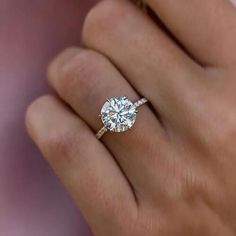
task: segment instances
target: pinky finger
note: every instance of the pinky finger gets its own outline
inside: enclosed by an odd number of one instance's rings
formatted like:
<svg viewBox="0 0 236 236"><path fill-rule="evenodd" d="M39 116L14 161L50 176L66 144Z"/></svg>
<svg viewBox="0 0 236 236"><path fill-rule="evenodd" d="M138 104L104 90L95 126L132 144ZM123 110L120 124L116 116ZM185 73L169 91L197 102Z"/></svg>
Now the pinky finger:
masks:
<svg viewBox="0 0 236 236"><path fill-rule="evenodd" d="M125 224L124 219L129 215L131 220L136 206L133 194L129 185L113 158L103 145L97 140L92 132L86 124L66 107L60 100L52 96L45 96L40 98L29 107L26 117L26 123L29 133L45 157L66 187L77 204L93 230L99 235L112 235L112 231Z"/></svg>

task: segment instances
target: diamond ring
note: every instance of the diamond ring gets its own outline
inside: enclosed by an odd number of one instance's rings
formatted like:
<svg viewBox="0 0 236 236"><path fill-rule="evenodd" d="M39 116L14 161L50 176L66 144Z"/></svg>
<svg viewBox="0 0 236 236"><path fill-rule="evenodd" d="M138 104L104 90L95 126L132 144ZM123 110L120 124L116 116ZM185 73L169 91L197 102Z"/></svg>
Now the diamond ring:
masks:
<svg viewBox="0 0 236 236"><path fill-rule="evenodd" d="M121 97L115 97L108 99L107 100L103 106L101 110L101 115L100 113L101 120L104 125L98 132L96 136L99 140L105 133L109 131L114 132L123 132L129 130L134 124L136 120L137 112L137 108L142 105L148 102L148 100L144 98L141 99L134 103L124 96L119 96Z"/></svg>

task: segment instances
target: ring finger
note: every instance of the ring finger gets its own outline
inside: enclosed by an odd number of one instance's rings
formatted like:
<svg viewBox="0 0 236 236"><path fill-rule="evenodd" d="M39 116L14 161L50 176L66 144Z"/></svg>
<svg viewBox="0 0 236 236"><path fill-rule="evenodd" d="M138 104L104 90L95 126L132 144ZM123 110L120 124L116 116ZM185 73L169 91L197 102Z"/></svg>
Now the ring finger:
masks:
<svg viewBox="0 0 236 236"><path fill-rule="evenodd" d="M101 128L102 124L98 116L101 107L107 98L118 96L125 96L134 102L140 98L133 88L110 62L103 56L93 51L82 49L73 48L65 51L52 63L49 69L49 80L58 93L91 127L96 132ZM137 192L140 192L150 187L150 183L154 183L151 172L150 166L153 166L153 171L157 171L153 162L161 158L156 157L151 159L146 157L154 156L151 153L160 153L160 157L168 154L163 152L170 149L165 147L168 145L164 130L156 117L149 107L145 105L140 108L136 122L133 128L127 132L123 133L107 133L103 138L104 143L116 158L121 167L124 171L127 177Z"/></svg>

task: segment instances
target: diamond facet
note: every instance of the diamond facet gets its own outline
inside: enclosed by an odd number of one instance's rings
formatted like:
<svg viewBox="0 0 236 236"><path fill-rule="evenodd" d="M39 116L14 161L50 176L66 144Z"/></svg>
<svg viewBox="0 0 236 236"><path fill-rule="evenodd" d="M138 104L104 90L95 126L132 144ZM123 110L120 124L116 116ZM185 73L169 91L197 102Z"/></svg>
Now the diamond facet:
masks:
<svg viewBox="0 0 236 236"><path fill-rule="evenodd" d="M101 110L101 119L105 127L109 130L115 132L122 132L126 131L132 127L135 122L137 112L136 107L133 102L132 102L125 97L113 97L115 98L108 99L106 103L103 106Z"/></svg>

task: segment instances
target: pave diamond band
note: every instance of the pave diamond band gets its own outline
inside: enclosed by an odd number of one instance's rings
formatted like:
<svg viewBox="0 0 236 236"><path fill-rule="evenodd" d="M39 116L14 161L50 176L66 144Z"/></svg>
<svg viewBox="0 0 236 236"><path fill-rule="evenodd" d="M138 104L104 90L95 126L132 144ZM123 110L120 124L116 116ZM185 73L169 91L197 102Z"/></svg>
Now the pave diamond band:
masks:
<svg viewBox="0 0 236 236"><path fill-rule="evenodd" d="M134 124L136 120L137 114L137 108L144 104L148 102L147 99L143 98L135 102L134 103L124 96L119 96L121 97L115 97L108 99L107 100L104 104L101 110L101 115L100 113L101 120L104 125L98 132L96 136L99 140L107 131L116 132L124 132L130 129Z"/></svg>
<svg viewBox="0 0 236 236"><path fill-rule="evenodd" d="M143 98L134 103L134 106L137 108L144 104L148 102L149 101L145 98Z"/></svg>

